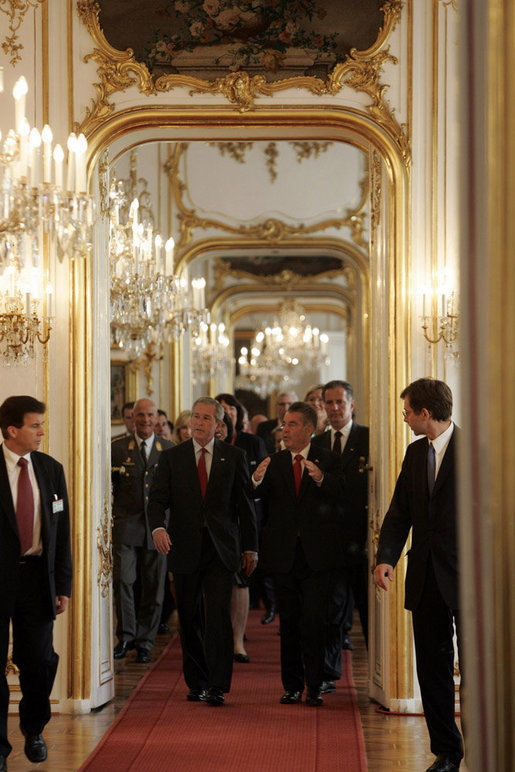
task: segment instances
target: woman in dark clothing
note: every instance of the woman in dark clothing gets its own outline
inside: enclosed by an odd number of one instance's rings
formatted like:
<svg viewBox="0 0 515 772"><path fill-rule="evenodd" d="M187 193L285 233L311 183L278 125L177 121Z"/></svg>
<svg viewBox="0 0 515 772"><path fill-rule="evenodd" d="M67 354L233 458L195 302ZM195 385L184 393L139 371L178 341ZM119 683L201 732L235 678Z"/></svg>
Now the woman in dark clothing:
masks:
<svg viewBox="0 0 515 772"><path fill-rule="evenodd" d="M216 397L223 407L227 417L231 420L233 431L232 438L227 437L225 441L245 450L249 465L249 472L251 476L259 463L268 455L264 441L255 435L242 431L243 419L244 414L242 405L232 394L222 393ZM236 573L231 602L231 613L234 641L234 657L236 662L250 662L244 646L244 637L249 608L249 589L246 577ZM255 501L258 529L260 531L262 516L260 501Z"/></svg>

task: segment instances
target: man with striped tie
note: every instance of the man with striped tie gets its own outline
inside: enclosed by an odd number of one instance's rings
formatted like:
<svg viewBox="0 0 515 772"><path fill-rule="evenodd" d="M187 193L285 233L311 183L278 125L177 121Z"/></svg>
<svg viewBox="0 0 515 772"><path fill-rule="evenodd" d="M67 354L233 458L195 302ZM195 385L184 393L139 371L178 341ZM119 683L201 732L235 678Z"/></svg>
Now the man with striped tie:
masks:
<svg viewBox="0 0 515 772"><path fill-rule="evenodd" d="M455 720L454 659L453 635L456 628L458 650L462 653L459 608L458 578L456 484L456 448L459 432L452 420L452 392L444 382L428 378L421 378L411 383L400 395L404 402L404 420L419 439L408 446L392 500L381 529L374 578L377 586L385 590L393 579L393 572L411 530L412 538L405 583L405 608L411 609L417 662L417 671L425 717L435 761L426 772L453 772L459 768L463 753L463 742Z"/></svg>

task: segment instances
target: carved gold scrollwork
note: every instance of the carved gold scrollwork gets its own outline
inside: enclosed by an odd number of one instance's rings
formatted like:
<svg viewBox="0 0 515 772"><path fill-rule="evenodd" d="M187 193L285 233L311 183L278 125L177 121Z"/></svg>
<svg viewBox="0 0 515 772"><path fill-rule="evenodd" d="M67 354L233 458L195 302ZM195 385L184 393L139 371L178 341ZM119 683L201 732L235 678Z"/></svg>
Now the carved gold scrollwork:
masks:
<svg viewBox="0 0 515 772"><path fill-rule="evenodd" d="M2 49L6 55L10 56L10 65L15 66L21 59L21 52L24 47L18 40L17 33L24 19L25 15L30 8L35 8L47 0L0 0L0 11L8 16L9 22L9 27L10 35L6 35L2 44Z"/></svg>
<svg viewBox="0 0 515 772"><path fill-rule="evenodd" d="M9 655L7 659L7 661L5 669L5 675L7 676L10 674L17 675L15 676L19 675L19 669L13 661L11 655Z"/></svg>
<svg viewBox="0 0 515 772"><path fill-rule="evenodd" d="M371 238L372 242L375 242L375 238L380 219L382 199L382 166L380 156L375 150L372 154L371 173L371 212L370 216Z"/></svg>
<svg viewBox="0 0 515 772"><path fill-rule="evenodd" d="M94 84L97 92L97 99L87 113L80 129L86 133L107 118L115 106L108 101L112 94L137 84L141 92L147 95L170 91L177 87L189 87L191 95L198 93L221 94L242 113L255 109L255 99L259 96L271 96L280 91L288 89L306 89L316 96L337 94L344 86L366 93L372 101L366 109L397 143L404 159L408 164L410 156L410 148L405 125L399 125L384 96L387 86L380 82L382 67L386 62L397 63L397 59L384 49L387 40L398 22L403 4L400 0L387 0L381 8L384 16L384 23L374 44L365 51L352 50L343 62L338 63L326 79L309 76L297 76L269 82L264 75L251 76L245 71L232 72L210 81L181 74L162 75L154 79L145 64L138 62L130 48L123 52L115 49L108 43L99 23L100 5L94 0L78 0L77 8L80 16L98 47L85 58L96 61L101 82Z"/></svg>
<svg viewBox="0 0 515 772"><path fill-rule="evenodd" d="M276 218L268 218L262 222L250 226L246 225L233 226L218 220L200 217L194 208L188 208L184 200L185 184L181 179L179 169L181 156L187 150L187 143L177 143L171 156L164 165L170 181L173 196L177 207L180 235L177 245L178 254L192 241L194 229L215 229L246 238L258 238L271 243L280 241L293 235L304 236L332 228L340 229L349 226L354 242L364 248L369 247L363 235L365 224L365 211L368 201L368 187L367 176L360 182L362 197L356 209L347 211L344 217L327 218L307 226L303 223L290 225Z"/></svg>
<svg viewBox="0 0 515 772"><path fill-rule="evenodd" d="M216 259L214 267L214 275L215 289L219 292L227 279L241 279L250 280L258 284L273 287L286 287L290 290L297 289L301 287L313 286L314 279L312 275L305 276L288 269L282 270L281 272L264 276L240 269L232 268L230 262L223 259ZM317 282L323 279L342 279L342 268L319 272L316 277ZM355 283L353 271L346 266L343 270L343 274L347 288L350 289L354 287Z"/></svg>
<svg viewBox="0 0 515 772"><path fill-rule="evenodd" d="M106 151L102 156L99 163L99 178L100 200L100 210L103 217L108 217L110 208L109 191L109 168L110 170L108 153Z"/></svg>
<svg viewBox="0 0 515 772"><path fill-rule="evenodd" d="M104 501L103 515L102 519L97 529L97 544L99 560L97 579L97 583L100 588L101 594L104 599L108 596L111 581L113 564L112 559L112 546L111 525L108 502Z"/></svg>

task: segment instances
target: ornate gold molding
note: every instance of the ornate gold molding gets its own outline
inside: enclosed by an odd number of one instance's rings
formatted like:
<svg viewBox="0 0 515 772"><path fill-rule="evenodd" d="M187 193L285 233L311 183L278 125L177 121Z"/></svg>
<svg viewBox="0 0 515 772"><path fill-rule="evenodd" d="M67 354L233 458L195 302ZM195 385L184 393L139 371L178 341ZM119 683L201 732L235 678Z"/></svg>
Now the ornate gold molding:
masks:
<svg viewBox="0 0 515 772"><path fill-rule="evenodd" d="M355 269L343 265L338 269L322 272L314 276L303 276L291 270L284 270L276 274L264 276L254 274L248 271L231 268L230 263L222 259L216 259L214 267L214 285L215 291L220 291L224 285L226 279L238 280L243 279L252 281L268 288L275 288L286 287L290 289L301 289L305 287L319 287L318 282L322 279L329 279L344 278L346 288L350 290L354 289L356 285Z"/></svg>
<svg viewBox="0 0 515 772"><path fill-rule="evenodd" d="M86 117L80 128L86 134L104 120L115 108L109 100L111 95L135 85L146 95L169 92L178 87L189 88L191 93L221 94L241 113L253 110L257 96L273 96L277 92L289 89L305 89L318 96L335 95L345 86L367 94L372 102L366 108L370 114L389 134L396 142L405 161L409 163L410 149L405 124L399 125L392 110L385 99L385 92L388 86L380 82L381 69L386 62L397 64L397 59L389 53L386 43L400 17L403 4L402 0L386 0L381 9L384 15L384 23L375 42L369 49L362 51L352 49L344 61L337 64L325 80L311 76L296 76L272 82L267 81L264 75L251 76L246 72L232 72L210 81L180 74L169 74L153 78L145 64L135 59L133 50L119 51L109 44L99 23L100 4L94 0L77 0L78 14L86 26L97 47L85 57L85 61L92 60L96 62L100 83L94 83L98 98L86 112Z"/></svg>
<svg viewBox="0 0 515 772"><path fill-rule="evenodd" d="M10 56L10 64L14 67L21 59L21 52L24 46L18 42L18 37L17 33L23 22L25 15L30 8L34 8L46 2L46 0L0 0L0 11L8 16L9 22L9 27L10 35L6 35L2 44L2 49L7 56Z"/></svg>
<svg viewBox="0 0 515 772"><path fill-rule="evenodd" d="M339 229L346 227L350 228L353 241L360 247L367 248L368 244L363 235L364 229L365 209L368 202L368 174L360 183L362 197L356 209L347 211L344 217L327 218L308 226L304 224L289 224L277 218L270 217L257 224L234 226L212 218L199 216L194 208L188 208L183 197L187 187L180 175L179 167L181 157L188 147L188 143L176 143L171 156L163 166L168 176L173 198L176 205L180 231L180 235L176 245L177 255L192 242L194 229L211 229L220 230L240 237L260 239L270 244L280 242L295 235L302 237L332 228Z"/></svg>
<svg viewBox="0 0 515 772"><path fill-rule="evenodd" d="M109 174L110 170L109 155L106 150L102 155L98 167L99 190L100 206L100 212L103 217L108 217L110 210L109 187Z"/></svg>
<svg viewBox="0 0 515 772"><path fill-rule="evenodd" d="M372 155L371 171L370 175L371 189L370 227L371 233L371 241L375 244L375 238L380 219L382 200L382 166L380 157L378 153L374 151Z"/></svg>
<svg viewBox="0 0 515 772"><path fill-rule="evenodd" d="M97 544L99 563L97 578L97 583L100 588L102 598L108 597L111 583L113 565L112 550L111 521L107 499L104 499L103 517L98 526L97 531Z"/></svg>

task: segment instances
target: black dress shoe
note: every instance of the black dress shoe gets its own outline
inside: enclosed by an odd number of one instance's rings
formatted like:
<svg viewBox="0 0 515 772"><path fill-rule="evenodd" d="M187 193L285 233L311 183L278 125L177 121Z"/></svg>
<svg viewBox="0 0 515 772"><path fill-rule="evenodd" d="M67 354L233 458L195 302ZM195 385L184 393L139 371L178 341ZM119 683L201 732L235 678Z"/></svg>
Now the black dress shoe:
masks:
<svg viewBox="0 0 515 772"><path fill-rule="evenodd" d="M345 650L349 650L353 652L354 648L349 636L346 633L343 637L342 645L342 649Z"/></svg>
<svg viewBox="0 0 515 772"><path fill-rule="evenodd" d="M25 736L25 747L24 745L25 754L31 763L39 763L45 761L47 758L47 749L46 744L41 734L28 735L22 729L22 731Z"/></svg>
<svg viewBox="0 0 515 772"><path fill-rule="evenodd" d="M207 693L205 689L199 688L197 689L190 689L187 695L187 700L193 702L201 702L206 701Z"/></svg>
<svg viewBox="0 0 515 772"><path fill-rule="evenodd" d="M301 702L302 696L302 691L287 690L280 699L280 704L296 704Z"/></svg>
<svg viewBox="0 0 515 772"><path fill-rule="evenodd" d="M138 647L137 652L136 663L149 663L152 661L150 656L150 652L146 649L142 647Z"/></svg>
<svg viewBox="0 0 515 772"><path fill-rule="evenodd" d="M224 705L224 693L222 689L214 688L210 688L207 693L206 701L209 705L214 706L220 706Z"/></svg>
<svg viewBox="0 0 515 772"><path fill-rule="evenodd" d="M319 689L308 689L306 696L306 704L313 707L317 707L323 705L323 700Z"/></svg>
<svg viewBox="0 0 515 772"><path fill-rule="evenodd" d="M326 680L322 682L320 689L320 693L323 694L327 694L336 692L336 685L334 680Z"/></svg>
<svg viewBox="0 0 515 772"><path fill-rule="evenodd" d="M240 663L248 663L250 662L250 658L247 654L239 653L235 653L234 656L234 661Z"/></svg>
<svg viewBox="0 0 515 772"><path fill-rule="evenodd" d="M261 624L266 625L271 623L275 618L275 611L273 610L267 610L263 615L261 619Z"/></svg>
<svg viewBox="0 0 515 772"><path fill-rule="evenodd" d="M446 753L442 753L437 755L435 761L425 772L457 772L459 769L460 761L455 762L454 757Z"/></svg>
<svg viewBox="0 0 515 772"><path fill-rule="evenodd" d="M127 652L134 648L134 641L120 641L114 649L114 659L120 659L125 658Z"/></svg>
<svg viewBox="0 0 515 772"><path fill-rule="evenodd" d="M0 756L0 772L7 772L7 764L6 759L4 756Z"/></svg>

